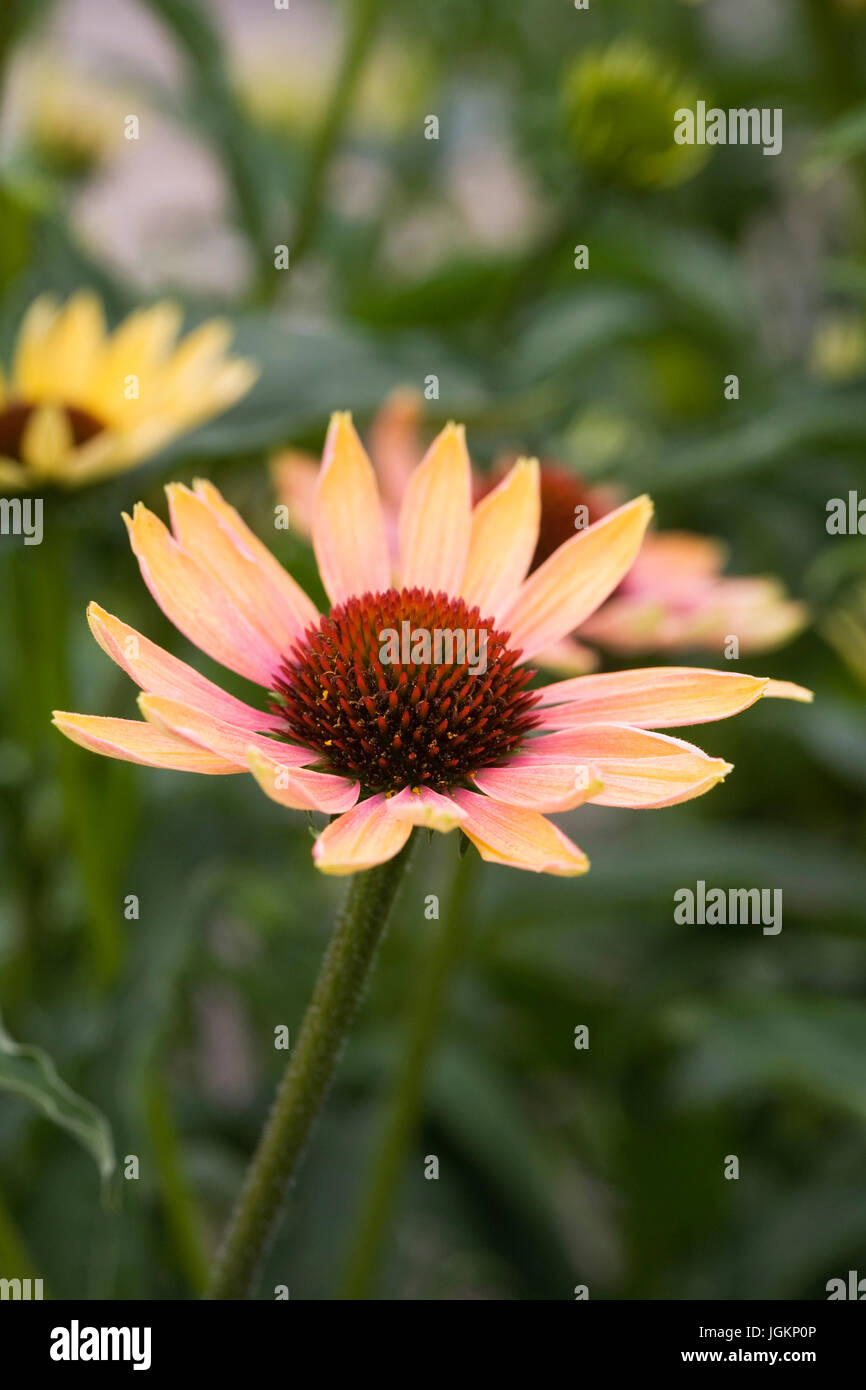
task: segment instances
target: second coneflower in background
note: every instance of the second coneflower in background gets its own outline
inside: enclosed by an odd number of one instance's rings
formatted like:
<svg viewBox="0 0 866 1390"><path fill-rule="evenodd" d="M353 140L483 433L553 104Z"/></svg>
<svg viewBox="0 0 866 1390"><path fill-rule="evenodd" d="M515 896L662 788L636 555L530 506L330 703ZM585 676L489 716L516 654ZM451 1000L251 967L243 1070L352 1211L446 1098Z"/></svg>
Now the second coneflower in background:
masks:
<svg viewBox="0 0 866 1390"><path fill-rule="evenodd" d="M782 583L772 576L728 576L723 573L727 550L719 540L690 533L649 530L634 563L608 601L581 623L580 636L612 652L630 655L651 652L703 651L720 657L730 636L736 636L741 653L753 653L773 649L794 637L807 622L806 606L786 595ZM407 388L394 392L370 425L370 449L381 492L387 536L392 555L396 554L397 520L401 498L421 451L422 400L416 392ZM589 485L561 465L542 460L539 476L540 513L538 539L530 567L533 571L580 529L599 520L625 500L616 488ZM272 459L272 475L279 498L289 508L290 525L302 535L310 536L318 461L300 451L284 450ZM569 634L537 655L537 662L548 669L577 674L598 664L595 652ZM501 481L513 459L496 464L491 475L475 475L473 488L476 499Z"/></svg>
<svg viewBox="0 0 866 1390"><path fill-rule="evenodd" d="M82 290L61 307L47 295L34 300L23 320L5 379L0 373L0 486L22 490L53 485L75 488L132 468L182 434L232 406L252 387L258 373L252 362L227 355L232 328L222 319L210 319L179 339L183 310L169 300L133 312L109 333L98 295Z"/></svg>

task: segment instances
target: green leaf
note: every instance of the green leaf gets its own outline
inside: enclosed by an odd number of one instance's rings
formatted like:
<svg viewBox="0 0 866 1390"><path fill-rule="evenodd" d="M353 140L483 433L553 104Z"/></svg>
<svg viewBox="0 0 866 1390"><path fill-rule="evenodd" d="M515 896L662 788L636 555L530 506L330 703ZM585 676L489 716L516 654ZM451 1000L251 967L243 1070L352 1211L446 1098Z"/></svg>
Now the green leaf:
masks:
<svg viewBox="0 0 866 1390"><path fill-rule="evenodd" d="M366 283L349 296L349 309L352 316L366 323L380 327L439 326L464 323L496 311L512 288L517 274L517 262L504 258L460 257L450 261L430 275L411 280L406 278L395 285L392 276Z"/></svg>
<svg viewBox="0 0 866 1390"><path fill-rule="evenodd" d="M0 1017L0 1089L22 1096L34 1105L50 1120L74 1136L88 1151L95 1161L104 1187L115 1170L116 1160L111 1129L107 1119L96 1107L78 1095L61 1079L51 1058L44 1050L36 1046L19 1044L7 1033Z"/></svg>
<svg viewBox="0 0 866 1390"><path fill-rule="evenodd" d="M866 105L861 105L849 111L823 131L814 142L806 160L803 171L806 181L813 184L826 178L843 162L866 151Z"/></svg>
<svg viewBox="0 0 866 1390"><path fill-rule="evenodd" d="M694 1001L671 1010L666 1021L673 1036L689 1045L677 1072L677 1089L682 1098L705 1105L748 1088L777 1094L780 1087L803 1091L822 1103L848 1110L861 1120L866 1117L866 1078L862 1067L866 1046L866 1012L858 1001L793 999L741 999L710 1008Z"/></svg>
<svg viewBox="0 0 866 1390"><path fill-rule="evenodd" d="M589 288L545 300L527 316L517 347L508 364L514 381L523 383L544 380L555 372L571 371L579 363L592 360L598 355L655 330L660 318L648 295L631 290L615 288L595 289Z"/></svg>
<svg viewBox="0 0 866 1390"><path fill-rule="evenodd" d="M780 473L792 460L826 448L844 452L863 449L866 439L862 399L847 393L807 393L808 387L803 383L799 399L790 398L773 405L763 413L732 429L670 448L664 457L653 459L643 475L635 468L631 478L632 483L649 485L655 494L676 490L682 493L703 488L707 482L746 478L761 473Z"/></svg>
<svg viewBox="0 0 866 1390"><path fill-rule="evenodd" d="M481 1175L487 1193L509 1211L515 1232L521 1228L518 1244L528 1269L537 1261L536 1278L542 1269L551 1286L567 1287L572 1264L556 1203L557 1152L551 1141L533 1131L512 1081L492 1060L473 1054L458 1045L446 1043L441 1046L430 1073L428 1084L428 1111L463 1156L463 1161ZM593 1213L584 1213L594 1227Z"/></svg>
<svg viewBox="0 0 866 1390"><path fill-rule="evenodd" d="M667 312L699 329L705 335L715 334L739 340L743 322L752 312L748 291L736 261L720 238L678 227L638 212L634 207L618 204L603 214L593 235L594 272L623 283L658 293Z"/></svg>

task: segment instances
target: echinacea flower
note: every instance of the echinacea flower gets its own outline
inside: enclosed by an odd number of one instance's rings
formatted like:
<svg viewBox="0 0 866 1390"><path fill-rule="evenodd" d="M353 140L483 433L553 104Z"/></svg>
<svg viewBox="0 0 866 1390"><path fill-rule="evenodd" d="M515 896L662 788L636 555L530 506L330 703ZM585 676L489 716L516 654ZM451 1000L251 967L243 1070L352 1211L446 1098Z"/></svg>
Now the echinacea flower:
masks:
<svg viewBox="0 0 866 1390"><path fill-rule="evenodd" d="M232 330L223 320L209 319L178 341L183 311L169 300L135 311L108 333L99 296L81 290L60 308L50 296L41 296L31 304L20 327L8 376L0 376L0 486L26 490L51 484L74 488L131 468L181 434L235 404L251 387L258 374L250 361L226 356Z"/></svg>
<svg viewBox="0 0 866 1390"><path fill-rule="evenodd" d="M781 583L772 576L728 576L722 573L728 553L720 540L687 532L649 531L634 564L608 602L582 624L580 637L619 655L701 649L721 654L732 638L737 638L737 653L769 651L792 639L808 621L806 605L788 598ZM566 470L554 465L542 465L541 481L543 526L533 564L538 565L574 531L578 508L580 524L602 518L621 498L610 488L589 487ZM570 637L546 655L546 664L554 669L581 670L587 659L587 648Z"/></svg>
<svg viewBox="0 0 866 1390"><path fill-rule="evenodd" d="M705 145L678 145L674 139L674 112L683 107L694 107L698 95L691 82L683 82L664 55L633 38L619 38L603 51L584 52L567 71L563 89L563 102L567 128L576 157L596 178L632 189L658 189L681 185L699 172L712 153Z"/></svg>
<svg viewBox="0 0 866 1390"><path fill-rule="evenodd" d="M772 576L731 577L722 573L727 553L721 541L687 532L649 532L632 567L608 601L582 623L580 637L618 654L699 650L721 654L732 635L737 638L740 652L756 653L778 647L801 631L808 617L805 605L788 597L781 583ZM376 468L384 511L386 534L393 557L397 556L397 523L400 500L420 452L421 400L417 392L405 388L394 392L370 424L370 453ZM624 500L618 489L605 485L590 485L560 465L542 460L540 467L540 517L537 543L529 571L535 570L580 527L603 518ZM283 450L272 459L271 471L277 493L289 510L290 524L302 535L310 535L319 464L301 451ZM594 651L570 634L537 655L538 665L567 675L592 670L598 662ZM476 475L472 492L477 501L502 479L513 459L495 465L492 480Z"/></svg>
<svg viewBox="0 0 866 1390"><path fill-rule="evenodd" d="M94 604L88 613L98 643L141 687L142 722L56 711L54 721L69 738L96 752L148 765L214 774L250 771L266 794L285 807L335 814L314 844L314 860L324 872L347 874L388 861L402 849L417 824L445 832L459 827L488 861L561 876L583 873L589 865L583 852L546 816L591 800L610 806L661 807L699 796L725 777L731 765L657 729L727 717L766 695L809 698L800 688L756 677L687 668L660 668L581 677L531 690L528 662L588 618L620 582L639 552L653 508L645 496L625 504L569 539L527 578L540 523L538 462L521 458L494 491L472 506L470 462L462 428L450 424L439 434L410 478L399 509L397 566L391 562L376 475L347 414L333 415L313 502L313 545L330 609L323 615L211 484L168 485L171 531L140 503L126 523L145 583L166 615L199 649L264 690L259 706L240 701ZM438 662L415 650L415 639L439 632L485 634L484 665L444 650ZM411 651L388 652L382 638L412 638Z"/></svg>

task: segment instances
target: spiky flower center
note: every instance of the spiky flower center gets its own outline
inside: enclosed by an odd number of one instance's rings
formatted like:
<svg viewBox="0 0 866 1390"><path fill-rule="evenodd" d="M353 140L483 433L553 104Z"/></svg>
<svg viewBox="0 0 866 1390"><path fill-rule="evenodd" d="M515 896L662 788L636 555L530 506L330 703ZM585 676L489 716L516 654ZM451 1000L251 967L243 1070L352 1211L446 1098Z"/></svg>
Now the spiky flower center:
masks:
<svg viewBox="0 0 866 1390"><path fill-rule="evenodd" d="M327 769L360 779L366 790L396 791L408 786L443 791L463 781L469 773L498 762L514 752L536 721L531 709L539 697L525 688L534 673L515 666L521 653L507 647L508 633L499 632L461 599L416 588L363 594L336 606L301 638L284 661L274 686L279 700L274 706L286 736L319 752Z"/></svg>
<svg viewBox="0 0 866 1390"><path fill-rule="evenodd" d="M11 403L0 411L0 456L22 463L22 442L28 424L37 406L33 404L19 401ZM75 448L82 445L103 431L105 425L87 411L71 405L61 406L66 416Z"/></svg>

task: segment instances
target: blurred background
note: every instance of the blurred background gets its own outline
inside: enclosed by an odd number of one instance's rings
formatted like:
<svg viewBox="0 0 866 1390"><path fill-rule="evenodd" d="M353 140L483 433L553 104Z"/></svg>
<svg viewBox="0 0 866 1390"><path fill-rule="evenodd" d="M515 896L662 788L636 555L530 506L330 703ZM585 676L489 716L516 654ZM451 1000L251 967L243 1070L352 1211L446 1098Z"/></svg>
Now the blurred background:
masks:
<svg viewBox="0 0 866 1390"><path fill-rule="evenodd" d="M303 536L275 529L270 456L283 447L319 452L331 409L350 408L362 432L395 387L429 388L420 429L425 441L449 418L463 419L479 470L518 450L551 459L591 484L652 493L660 526L721 538L731 574L775 574L811 611L793 642L741 660L739 667L814 688L813 707L771 702L693 736L737 769L710 797L656 813L583 808L564 822L593 862L588 877L557 881L463 860L458 921L441 941L457 859L455 836L420 844L367 998L260 1284L261 1298L286 1285L292 1298L569 1299L582 1283L593 1298L823 1299L827 1280L866 1269L866 1013L866 725L866 534L828 535L827 501L866 487L866 6L858 0L610 0L580 12L567 1L291 1L290 9L242 0L12 0L0 20L0 360L8 369L22 315L37 293L96 289L113 324L134 307L170 295L193 324L220 313L261 376L242 402L122 475L79 491L45 490L44 544L0 536L0 1012L0 1274L44 1278L46 1296L166 1299L196 1297L284 1062L274 1029L298 1030L342 888L313 871L306 821L276 809L247 777L206 779L106 762L62 742L48 722L53 706L134 717L134 688L90 639L83 610L91 598L214 676L150 601L119 516L140 498L164 516L163 482L209 476L311 590L316 578ZM784 148L674 146L672 111L696 103L784 109ZM675 925L673 893L696 883L783 889L784 927ZM734 670L717 648L602 660L604 667L676 660ZM400 1079L410 1037L428 1039L413 1101ZM424 916L428 894L442 901L441 921ZM739 1157L739 1180L724 1179L727 1155ZM589 269L575 269L575 246L589 247Z"/></svg>

